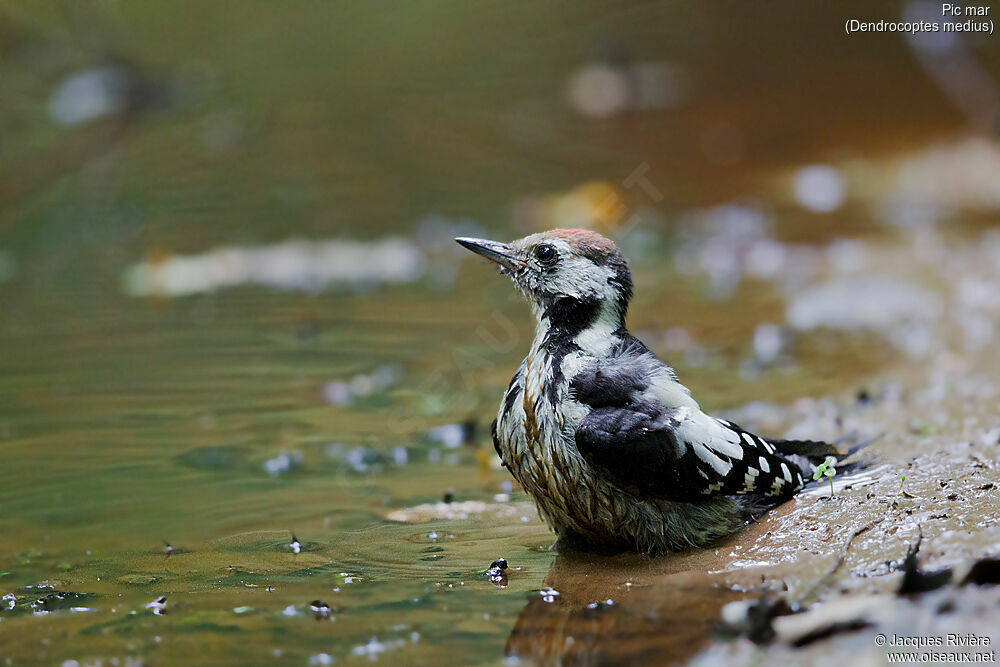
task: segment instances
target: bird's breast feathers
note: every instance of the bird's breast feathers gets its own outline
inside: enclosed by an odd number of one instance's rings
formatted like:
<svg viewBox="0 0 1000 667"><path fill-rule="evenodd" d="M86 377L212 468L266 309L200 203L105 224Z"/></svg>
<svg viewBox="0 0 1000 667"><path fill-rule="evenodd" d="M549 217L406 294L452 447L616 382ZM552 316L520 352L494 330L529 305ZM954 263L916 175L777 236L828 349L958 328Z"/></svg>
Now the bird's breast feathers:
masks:
<svg viewBox="0 0 1000 667"><path fill-rule="evenodd" d="M507 389L498 414L498 432L514 444L523 439L533 440L532 436L545 436L553 439L552 445L573 447L574 434L579 425L602 400L613 400L627 392L629 401L637 395L666 407L687 407L695 414L701 414L698 406L685 386L678 382L672 370L651 356L639 364L623 365L620 358L611 360L580 349L553 353L536 346L522 364ZM698 425L691 419L688 427L696 429ZM538 446L544 443L526 442L522 444Z"/></svg>
<svg viewBox="0 0 1000 667"><path fill-rule="evenodd" d="M690 501L714 495L757 493L766 496L782 496L802 487L802 471L782 457L770 443L730 423L705 414L671 370L634 339L604 358L579 348L555 353L537 346L525 360L507 391L498 416L498 450L516 476L541 479L557 470L561 474L595 471L638 495Z"/></svg>

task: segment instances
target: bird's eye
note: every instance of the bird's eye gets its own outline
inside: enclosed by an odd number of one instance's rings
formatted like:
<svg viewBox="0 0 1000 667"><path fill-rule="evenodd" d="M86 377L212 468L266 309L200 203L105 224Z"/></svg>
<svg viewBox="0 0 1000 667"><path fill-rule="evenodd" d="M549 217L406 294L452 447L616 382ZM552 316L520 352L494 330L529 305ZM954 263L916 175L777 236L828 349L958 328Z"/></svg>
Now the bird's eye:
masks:
<svg viewBox="0 0 1000 667"><path fill-rule="evenodd" d="M534 248L534 254L537 260L544 265L553 265L559 256L554 246L547 244L540 244Z"/></svg>

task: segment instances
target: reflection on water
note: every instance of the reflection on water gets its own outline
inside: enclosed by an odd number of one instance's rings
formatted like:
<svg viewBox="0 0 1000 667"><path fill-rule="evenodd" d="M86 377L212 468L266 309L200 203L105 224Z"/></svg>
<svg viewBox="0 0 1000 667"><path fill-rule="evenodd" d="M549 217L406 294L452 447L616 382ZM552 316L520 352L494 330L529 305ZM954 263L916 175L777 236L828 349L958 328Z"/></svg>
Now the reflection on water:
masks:
<svg viewBox="0 0 1000 667"><path fill-rule="evenodd" d="M521 611L506 645L506 654L528 659L530 664L610 665L619 664L677 664L704 649L723 604L742 596L719 578L706 577L706 572L720 569L728 559L714 551L652 559L634 555L601 556L578 553L559 553L544 580L546 588L531 598Z"/></svg>

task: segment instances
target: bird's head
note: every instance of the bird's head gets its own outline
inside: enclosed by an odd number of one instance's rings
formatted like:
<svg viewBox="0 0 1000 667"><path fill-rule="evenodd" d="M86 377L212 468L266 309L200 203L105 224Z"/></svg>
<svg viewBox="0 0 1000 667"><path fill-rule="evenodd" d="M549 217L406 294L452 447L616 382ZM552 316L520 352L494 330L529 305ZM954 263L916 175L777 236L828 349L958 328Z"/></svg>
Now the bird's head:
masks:
<svg viewBox="0 0 1000 667"><path fill-rule="evenodd" d="M517 287L531 302L539 318L557 325L570 324L575 329L587 328L597 320L605 320L623 326L628 303L632 295L632 279L626 260L612 241L593 231L577 229L558 229L531 235L509 243L472 238L456 238L457 242L466 248L495 262L503 274L509 275Z"/></svg>

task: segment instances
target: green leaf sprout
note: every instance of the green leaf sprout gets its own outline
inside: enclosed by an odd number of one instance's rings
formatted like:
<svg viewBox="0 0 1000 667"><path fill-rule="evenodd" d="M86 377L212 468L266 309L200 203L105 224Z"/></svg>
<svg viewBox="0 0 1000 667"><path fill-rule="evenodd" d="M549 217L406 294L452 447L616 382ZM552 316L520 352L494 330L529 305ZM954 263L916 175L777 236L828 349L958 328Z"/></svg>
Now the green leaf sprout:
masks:
<svg viewBox="0 0 1000 667"><path fill-rule="evenodd" d="M837 473L835 466L837 462L836 458L832 457L827 457L825 461L817 466L812 477L814 481L819 481L824 477L828 479L830 483L831 493L831 498L834 497L834 493L833 478Z"/></svg>

